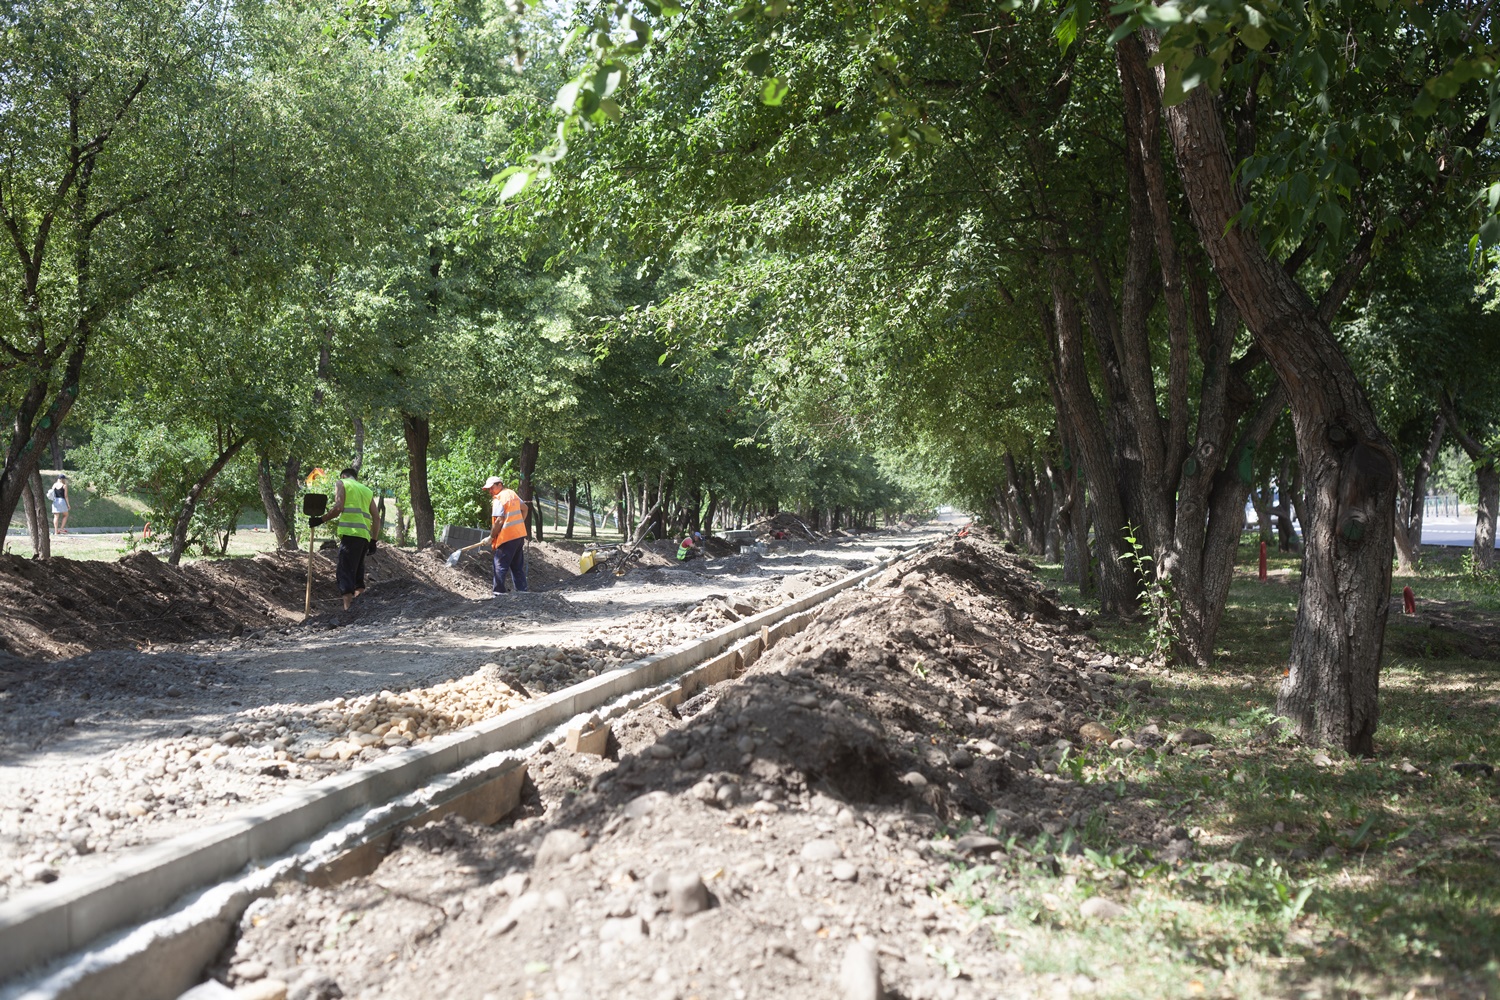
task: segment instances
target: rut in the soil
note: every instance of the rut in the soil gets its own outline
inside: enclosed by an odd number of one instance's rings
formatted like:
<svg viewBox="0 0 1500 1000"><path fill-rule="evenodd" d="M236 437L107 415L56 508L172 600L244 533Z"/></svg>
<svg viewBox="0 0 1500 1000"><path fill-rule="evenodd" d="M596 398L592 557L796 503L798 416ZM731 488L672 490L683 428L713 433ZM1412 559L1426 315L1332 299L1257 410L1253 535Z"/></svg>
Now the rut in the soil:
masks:
<svg viewBox="0 0 1500 1000"><path fill-rule="evenodd" d="M991 936L940 905L929 889L945 880L952 852L1001 852L1009 833L1047 836L1102 815L1120 836L1164 841L1176 835L1104 786L1082 786L1055 776L1060 749L1120 697L1147 697L1125 678L1135 667L1106 657L1084 633L1085 620L1062 608L989 537L955 540L829 603L807 630L777 646L744 675L670 711L651 704L616 725L616 760L547 750L530 763L534 792L513 821L483 829L455 820L406 834L375 874L326 890L290 884L253 905L215 975L234 985L276 977L311 995L377 996L564 997L848 997L873 957L895 997L997 996L1014 967ZM976 822L986 838L933 841L943 828ZM961 963L969 978L951 980L943 970ZM874 952L846 951L858 939Z"/></svg>

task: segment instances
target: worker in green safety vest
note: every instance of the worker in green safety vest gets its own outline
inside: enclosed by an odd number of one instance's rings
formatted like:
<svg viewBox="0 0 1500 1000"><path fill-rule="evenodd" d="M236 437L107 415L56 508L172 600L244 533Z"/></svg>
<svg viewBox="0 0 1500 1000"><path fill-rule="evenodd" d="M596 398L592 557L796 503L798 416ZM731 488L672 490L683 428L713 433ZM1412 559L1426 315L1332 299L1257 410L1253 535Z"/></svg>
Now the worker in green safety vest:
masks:
<svg viewBox="0 0 1500 1000"><path fill-rule="evenodd" d="M365 591L364 560L367 554L376 550L381 526L378 505L373 491L358 481L358 473L352 468L344 468L336 485L333 506L323 517L309 517L310 526L337 520L336 530L340 543L336 576L345 611L349 609L353 599Z"/></svg>

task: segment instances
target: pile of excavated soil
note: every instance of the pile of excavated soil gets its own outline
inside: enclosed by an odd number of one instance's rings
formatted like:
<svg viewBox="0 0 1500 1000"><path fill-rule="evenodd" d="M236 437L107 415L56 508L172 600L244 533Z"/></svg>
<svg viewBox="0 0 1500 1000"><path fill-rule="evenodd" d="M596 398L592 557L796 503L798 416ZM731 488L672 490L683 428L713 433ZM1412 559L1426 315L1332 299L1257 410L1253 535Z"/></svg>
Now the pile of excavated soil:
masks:
<svg viewBox="0 0 1500 1000"><path fill-rule="evenodd" d="M115 562L57 559L44 562L0 555L0 652L14 657L51 659L79 655L88 651L172 644L278 628L302 621L308 560L306 553L277 551L246 559L206 560L173 567L148 552L136 552ZM468 554L457 569L446 566L447 551L432 549L417 552L386 546L366 559L368 590L356 605L359 614L436 614L458 602L489 596L492 571L488 553ZM554 589L577 577L577 553L556 544L532 542L528 547L528 586L535 591ZM334 577L337 547L327 543L313 556L315 612L337 612L341 604ZM18 664L0 662L0 691Z"/></svg>
<svg viewBox="0 0 1500 1000"><path fill-rule="evenodd" d="M1099 720L1118 699L1146 697L1130 665L1099 652L1079 615L1060 606L987 535L948 542L831 601L807 629L777 645L744 675L670 710L654 703L619 720L609 759L546 748L530 762L531 792L516 816L495 828L452 819L404 835L374 874L323 890L291 883L253 904L213 975L233 986L282 979L300 996L509 998L878 997L878 976L890 996L916 1000L997 996L1019 972L996 921L945 905L941 893L955 859L1019 852L1043 866L1078 847L1068 833L1097 816L1120 838L1172 843L1179 858L1190 846L1107 784L1080 785L1059 774L1059 763L1084 740L1109 740Z"/></svg>
<svg viewBox="0 0 1500 1000"><path fill-rule="evenodd" d="M757 532L762 538L773 537L779 533L788 538L815 542L821 540L822 536L794 514L783 512L760 520L748 525L749 529Z"/></svg>

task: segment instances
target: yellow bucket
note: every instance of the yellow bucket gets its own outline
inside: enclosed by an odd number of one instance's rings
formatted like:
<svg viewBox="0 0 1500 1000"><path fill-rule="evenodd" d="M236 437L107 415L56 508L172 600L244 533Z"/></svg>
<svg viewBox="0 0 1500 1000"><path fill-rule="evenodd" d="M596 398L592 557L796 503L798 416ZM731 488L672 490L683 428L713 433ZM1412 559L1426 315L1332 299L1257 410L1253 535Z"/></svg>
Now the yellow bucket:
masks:
<svg viewBox="0 0 1500 1000"><path fill-rule="evenodd" d="M599 556L597 551L589 551L582 554L579 560L580 574L586 573L593 569L599 561Z"/></svg>

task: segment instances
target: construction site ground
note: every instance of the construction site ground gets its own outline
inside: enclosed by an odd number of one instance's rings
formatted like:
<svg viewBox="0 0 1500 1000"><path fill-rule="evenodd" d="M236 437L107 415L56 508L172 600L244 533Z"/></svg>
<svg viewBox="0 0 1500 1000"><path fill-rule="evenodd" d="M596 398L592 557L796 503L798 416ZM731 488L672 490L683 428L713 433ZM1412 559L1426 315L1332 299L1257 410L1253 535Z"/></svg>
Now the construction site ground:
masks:
<svg viewBox="0 0 1500 1000"><path fill-rule="evenodd" d="M782 525L761 525L765 547L681 566L658 544L625 579L571 576L572 549L534 546L538 592L489 601L483 564L448 571L439 554L380 553L373 587L350 614L326 611L301 624L297 556L176 571L127 559L112 591L37 587L35 601L122 601L81 631L14 632L0 696L2 890L12 896L370 758L394 752L774 604L920 539L937 544L822 605L814 619L736 676L670 709L653 701L618 718L603 757L544 743L530 757L520 806L494 827L450 817L400 833L373 872L327 887L289 881L252 903L195 999L454 998L469 1000L796 998L919 1000L1004 997L1492 997L1497 983L1483 968L1497 897L1469 898L1448 873L1493 872L1496 783L1479 741L1499 683L1481 660L1454 659L1463 689L1399 665L1391 675L1389 744L1370 760L1348 759L1295 742L1270 713L1285 649L1254 653L1268 628L1287 632L1296 596L1283 585L1253 585L1221 667L1196 677L1164 674L1126 650L1130 623L1094 624L1062 604L1028 563L983 530L953 538L954 521L868 535L803 541ZM129 574L156 581L156 613L175 641L121 635L143 598ZM1392 934L1404 898L1464 921L1434 916L1431 948ZM204 573L227 573L211 607L190 604L187 587ZM1393 627L1396 646L1432 629L1424 622ZM318 593L330 592L325 553ZM1480 961L1456 945L1468 934Z"/></svg>
<svg viewBox="0 0 1500 1000"><path fill-rule="evenodd" d="M145 552L112 563L0 559L0 789L0 897L105 864L120 852L195 829L296 786L495 715L599 672L697 636L878 561L920 536L904 529L818 544L772 540L765 552L677 563L674 544L652 543L624 577L577 573L581 543L534 543L528 546L531 591L491 598L491 569L485 553L448 568L442 551L379 550L368 562L369 590L344 612L333 579L333 548L313 557L316 613L303 619L307 553L269 553L253 558L171 567Z"/></svg>

